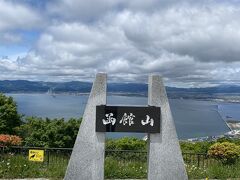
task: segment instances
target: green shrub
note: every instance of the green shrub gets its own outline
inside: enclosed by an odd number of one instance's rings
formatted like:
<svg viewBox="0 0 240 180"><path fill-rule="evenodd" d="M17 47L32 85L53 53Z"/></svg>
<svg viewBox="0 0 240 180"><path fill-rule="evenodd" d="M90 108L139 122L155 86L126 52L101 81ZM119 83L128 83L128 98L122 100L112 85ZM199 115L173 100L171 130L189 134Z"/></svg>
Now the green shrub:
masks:
<svg viewBox="0 0 240 180"><path fill-rule="evenodd" d="M131 137L124 137L120 139L111 139L106 141L106 149L109 150L111 150L106 152L106 157L111 157L115 159L116 160L129 160L133 161L138 160L136 161L146 162L147 160L147 153L141 152L131 152L134 151L145 151L147 142L146 141ZM121 150L119 151L111 151L112 150ZM131 150L129 151L123 151L125 150Z"/></svg>
<svg viewBox="0 0 240 180"><path fill-rule="evenodd" d="M146 146L147 142L146 141L135 138L131 137L133 138L128 137L124 137L120 139L111 140L113 139L107 140L106 145L106 149L111 150L117 150L115 149L120 150L146 150Z"/></svg>
<svg viewBox="0 0 240 180"><path fill-rule="evenodd" d="M214 142L203 141L205 142L187 142L183 141L181 142L180 140L180 144L182 152L193 153L207 153L209 148L213 143Z"/></svg>
<svg viewBox="0 0 240 180"><path fill-rule="evenodd" d="M21 145L22 141L22 138L18 137L20 136L10 135L4 134L0 134L0 147L3 146L3 147L6 146L17 146Z"/></svg>
<svg viewBox="0 0 240 180"><path fill-rule="evenodd" d="M231 164L235 163L235 161L239 158L240 154L240 147L237 145L233 143L228 142L224 142L222 143L216 143L211 146L208 151L208 154L209 156L221 161L224 164Z"/></svg>
<svg viewBox="0 0 240 180"><path fill-rule="evenodd" d="M50 119L46 118L46 119L34 117L27 117L24 124L16 128L17 135L18 135L23 138L23 145L25 146L36 147L43 147L64 148L69 148L73 147L79 128L81 121L81 119L73 119L73 118L67 121L63 119Z"/></svg>

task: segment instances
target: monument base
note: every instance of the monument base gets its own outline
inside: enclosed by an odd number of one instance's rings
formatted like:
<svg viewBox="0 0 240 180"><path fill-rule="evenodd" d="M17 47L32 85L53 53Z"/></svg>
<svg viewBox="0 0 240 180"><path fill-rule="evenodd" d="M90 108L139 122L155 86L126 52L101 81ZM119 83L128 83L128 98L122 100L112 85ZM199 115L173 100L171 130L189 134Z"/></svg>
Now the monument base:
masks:
<svg viewBox="0 0 240 180"><path fill-rule="evenodd" d="M160 130L151 132L161 132L159 133L153 133L149 134L148 145L148 180L188 180L187 176L175 128L169 104L164 85L160 76L156 75L149 76L148 95L148 105L157 107L161 107L161 112L158 117L160 122ZM106 105L106 83L107 75L102 73L97 75L90 94L83 117L82 121L73 150L67 169L64 180L104 180L104 165L105 143L105 132L96 132L96 107L100 105ZM146 122L148 124L149 117ZM104 120L105 123L108 122Z"/></svg>

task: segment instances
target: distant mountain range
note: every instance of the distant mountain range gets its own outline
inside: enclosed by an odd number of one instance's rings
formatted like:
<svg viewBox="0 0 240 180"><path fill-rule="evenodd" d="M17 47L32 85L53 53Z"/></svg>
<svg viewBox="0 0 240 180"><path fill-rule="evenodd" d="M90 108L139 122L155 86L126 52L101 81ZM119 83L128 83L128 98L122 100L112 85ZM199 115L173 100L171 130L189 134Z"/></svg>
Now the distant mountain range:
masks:
<svg viewBox="0 0 240 180"><path fill-rule="evenodd" d="M0 82L0 92L7 93L45 93L50 90L55 93L86 93L90 92L93 83L85 82L74 81L68 82L47 82L37 81L15 80L4 80ZM168 93L170 94L175 93L179 94L190 93L212 94L219 93L240 93L240 86L221 85L221 86L202 88L182 88L170 87L166 87ZM108 83L108 92L117 93L126 93L143 94L147 94L147 84L133 83Z"/></svg>

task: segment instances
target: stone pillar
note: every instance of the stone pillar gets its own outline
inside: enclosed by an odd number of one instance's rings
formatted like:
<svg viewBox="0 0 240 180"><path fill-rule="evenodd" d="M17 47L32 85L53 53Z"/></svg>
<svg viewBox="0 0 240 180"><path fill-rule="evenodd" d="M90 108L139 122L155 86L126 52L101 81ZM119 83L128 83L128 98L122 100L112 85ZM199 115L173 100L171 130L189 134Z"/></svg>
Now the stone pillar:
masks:
<svg viewBox="0 0 240 180"><path fill-rule="evenodd" d="M187 176L177 136L169 104L164 85L162 79L157 75L149 75L148 94L148 105L154 106L161 107L161 121L160 133L154 134L149 134L148 139L148 180L188 180Z"/></svg>
<svg viewBox="0 0 240 180"><path fill-rule="evenodd" d="M100 73L97 75L90 94L85 110L82 121L75 143L71 156L64 179L67 180L104 180L104 165L105 143L105 133L95 132L96 127L96 105L106 105L106 81L107 77L106 74Z"/></svg>

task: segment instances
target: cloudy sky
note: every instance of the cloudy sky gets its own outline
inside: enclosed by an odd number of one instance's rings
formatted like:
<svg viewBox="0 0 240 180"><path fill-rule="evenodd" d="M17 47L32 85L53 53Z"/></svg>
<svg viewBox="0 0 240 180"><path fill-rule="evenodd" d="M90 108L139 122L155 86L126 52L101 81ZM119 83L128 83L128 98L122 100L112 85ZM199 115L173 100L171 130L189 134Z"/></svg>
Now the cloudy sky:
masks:
<svg viewBox="0 0 240 180"><path fill-rule="evenodd" d="M186 87L214 86L224 84L240 84L240 0L203 0L199 1L193 0L147 0L143 1L137 0L45 0L38 1L34 0L0 0L0 80L13 79L19 79L49 81L70 81L75 80L92 81L97 72L107 72L110 81L119 82L146 82L147 74L157 73L163 76L166 84L171 86Z"/></svg>

